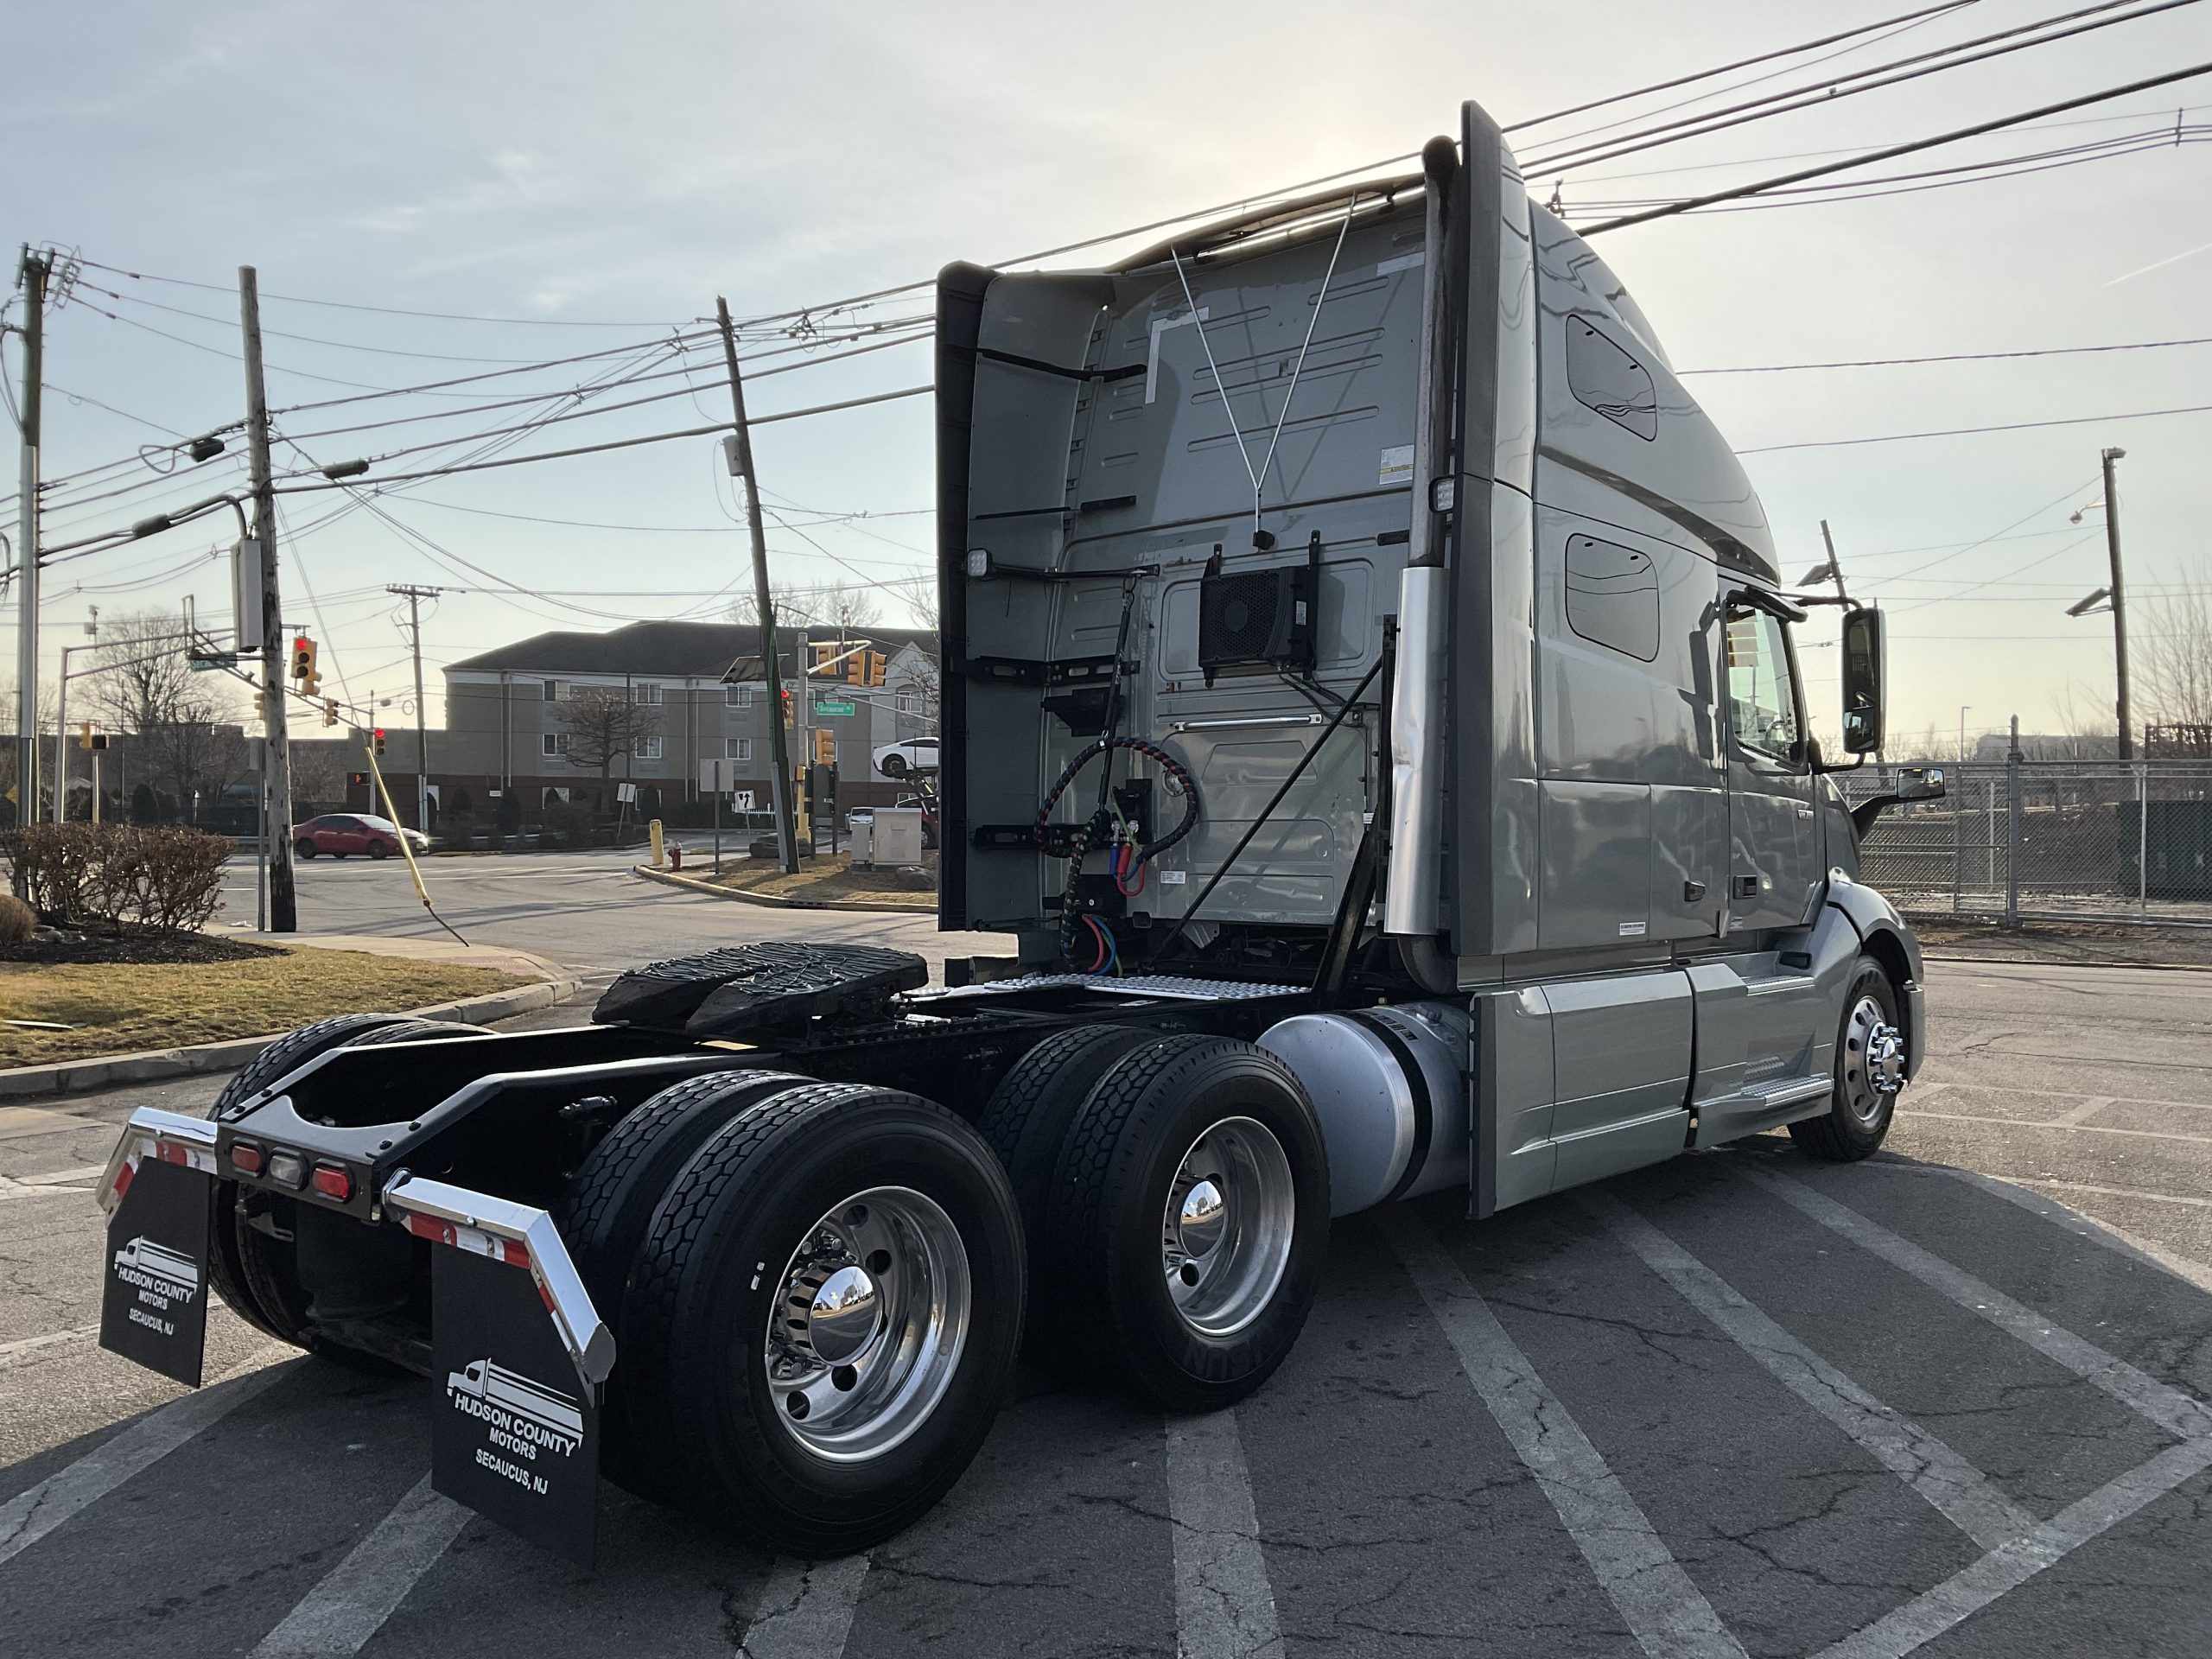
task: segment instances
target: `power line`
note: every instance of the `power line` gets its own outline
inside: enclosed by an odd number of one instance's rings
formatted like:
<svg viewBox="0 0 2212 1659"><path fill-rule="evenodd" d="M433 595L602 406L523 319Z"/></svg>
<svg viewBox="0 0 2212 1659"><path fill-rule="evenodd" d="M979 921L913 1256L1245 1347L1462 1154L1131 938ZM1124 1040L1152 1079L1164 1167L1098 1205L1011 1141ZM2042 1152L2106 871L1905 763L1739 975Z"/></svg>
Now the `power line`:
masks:
<svg viewBox="0 0 2212 1659"><path fill-rule="evenodd" d="M607 321L550 318L530 318L430 311L269 293L263 293L261 300L383 315L498 325L614 328L660 327L667 324L643 321ZM85 258L82 264L124 277L216 292L236 293L232 286L127 270Z"/></svg>
<svg viewBox="0 0 2212 1659"><path fill-rule="evenodd" d="M2032 119L2212 73L2212 63L2205 63L1967 126L1938 135L1866 152L1848 159L1808 168L1618 218L1578 230L1581 236L1587 237L1777 189L1818 177L2014 126ZM2196 0L2164 0L2164 3L2194 3Z"/></svg>
<svg viewBox="0 0 2212 1659"><path fill-rule="evenodd" d="M2171 340L2060 347L2034 348L1871 359L1854 359L1787 364L1738 365L1676 370L1677 378L1700 375L1756 374L2029 359L2114 353L2212 345L2212 337L2191 337Z"/></svg>
<svg viewBox="0 0 2212 1659"><path fill-rule="evenodd" d="M2062 427L2198 413L2212 412L2212 404L2208 404L2013 423L2009 423L1817 441L1802 441L1742 448L1735 452L1738 456L1815 448L1850 447L1963 435Z"/></svg>

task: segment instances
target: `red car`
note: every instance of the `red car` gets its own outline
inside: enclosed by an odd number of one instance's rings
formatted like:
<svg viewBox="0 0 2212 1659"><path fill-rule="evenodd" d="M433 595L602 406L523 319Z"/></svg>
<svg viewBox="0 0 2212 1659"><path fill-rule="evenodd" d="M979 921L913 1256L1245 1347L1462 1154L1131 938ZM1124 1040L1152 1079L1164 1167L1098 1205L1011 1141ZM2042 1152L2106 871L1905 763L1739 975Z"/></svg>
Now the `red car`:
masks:
<svg viewBox="0 0 2212 1659"><path fill-rule="evenodd" d="M293 833L295 852L301 859L311 859L322 853L341 859L357 852L378 860L398 852L402 835L407 837L417 852L426 850L429 839L418 831L403 829L386 818L365 814L327 814L295 826Z"/></svg>

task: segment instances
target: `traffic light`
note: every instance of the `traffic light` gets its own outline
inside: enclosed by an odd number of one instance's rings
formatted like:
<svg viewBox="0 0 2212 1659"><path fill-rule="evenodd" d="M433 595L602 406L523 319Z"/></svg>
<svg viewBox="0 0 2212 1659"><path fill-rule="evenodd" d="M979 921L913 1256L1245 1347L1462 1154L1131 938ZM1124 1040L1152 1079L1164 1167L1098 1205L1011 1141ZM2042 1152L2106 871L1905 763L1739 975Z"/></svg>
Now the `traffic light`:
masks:
<svg viewBox="0 0 2212 1659"><path fill-rule="evenodd" d="M317 646L312 639L303 635L296 638L293 643L291 659L291 677L302 681L311 681L315 676Z"/></svg>
<svg viewBox="0 0 2212 1659"><path fill-rule="evenodd" d="M845 664L847 682L855 686L865 685L869 652L865 650L855 649Z"/></svg>
<svg viewBox="0 0 2212 1659"><path fill-rule="evenodd" d="M80 723L80 732L78 747L89 752L94 746L92 723L87 721Z"/></svg>
<svg viewBox="0 0 2212 1659"><path fill-rule="evenodd" d="M835 732L825 727L817 727L813 729L813 760L817 766L827 766L834 764L836 758L836 737Z"/></svg>
<svg viewBox="0 0 2212 1659"><path fill-rule="evenodd" d="M268 695L265 690L257 688L255 694L254 707L255 717L257 721L266 721L268 709Z"/></svg>
<svg viewBox="0 0 2212 1659"><path fill-rule="evenodd" d="M835 678L836 671L836 659L842 648L838 642L810 642L809 647L811 657L809 671L810 674Z"/></svg>
<svg viewBox="0 0 2212 1659"><path fill-rule="evenodd" d="M869 687L880 687L885 684L887 671L887 658L884 652L871 650L866 653L868 664L868 677L866 683Z"/></svg>
<svg viewBox="0 0 2212 1659"><path fill-rule="evenodd" d="M339 725L339 705L335 699L325 698L323 704L323 724L326 728Z"/></svg>
<svg viewBox="0 0 2212 1659"><path fill-rule="evenodd" d="M794 709L792 693L790 688L782 688L780 692L783 725L787 728L794 726Z"/></svg>
<svg viewBox="0 0 2212 1659"><path fill-rule="evenodd" d="M385 753L386 736L385 728L378 728L373 729L372 742L372 753L380 759Z"/></svg>

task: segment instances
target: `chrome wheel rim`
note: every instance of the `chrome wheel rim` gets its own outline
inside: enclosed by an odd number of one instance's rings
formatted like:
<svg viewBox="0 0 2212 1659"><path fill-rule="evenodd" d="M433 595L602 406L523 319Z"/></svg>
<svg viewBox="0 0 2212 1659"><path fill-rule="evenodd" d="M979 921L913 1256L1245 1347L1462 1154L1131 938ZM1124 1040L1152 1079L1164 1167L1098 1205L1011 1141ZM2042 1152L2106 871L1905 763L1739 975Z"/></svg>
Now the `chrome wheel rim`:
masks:
<svg viewBox="0 0 2212 1659"><path fill-rule="evenodd" d="M766 1373L776 1421L806 1451L830 1461L853 1464L881 1456L905 1441L931 1416L951 1385L972 1319L973 1293L968 1256L957 1228L935 1200L912 1188L884 1185L855 1193L831 1208L808 1230L785 1268L769 1314L765 1344Z"/></svg>
<svg viewBox="0 0 2212 1659"><path fill-rule="evenodd" d="M1162 1221L1162 1268L1170 1300L1182 1322L1203 1337L1229 1337L1253 1323L1269 1304L1287 1270L1295 1228L1296 1187L1287 1156L1273 1132L1254 1119L1239 1116L1211 1126L1186 1151L1169 1189Z"/></svg>
<svg viewBox="0 0 2212 1659"><path fill-rule="evenodd" d="M1848 1109L1861 1123L1875 1123L1891 1107L1904 1084L1904 1049L1901 1032L1876 998L1870 995L1858 998L1846 1023L1840 1065L1843 1098Z"/></svg>

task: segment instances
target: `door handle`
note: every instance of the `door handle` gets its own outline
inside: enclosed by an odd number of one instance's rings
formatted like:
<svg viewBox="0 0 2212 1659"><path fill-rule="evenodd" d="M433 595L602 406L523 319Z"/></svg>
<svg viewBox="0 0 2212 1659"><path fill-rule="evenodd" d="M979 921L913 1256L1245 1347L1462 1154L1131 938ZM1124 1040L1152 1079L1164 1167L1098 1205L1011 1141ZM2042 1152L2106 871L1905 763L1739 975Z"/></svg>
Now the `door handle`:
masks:
<svg viewBox="0 0 2212 1659"><path fill-rule="evenodd" d="M1700 881L1685 880L1682 885L1683 900L1686 904L1694 904L1703 899L1707 892L1707 885Z"/></svg>
<svg viewBox="0 0 2212 1659"><path fill-rule="evenodd" d="M1732 881L1732 892L1734 898L1740 899L1758 899L1761 891L1761 879L1757 874L1735 875Z"/></svg>

